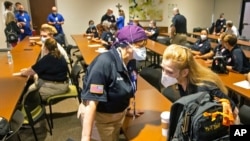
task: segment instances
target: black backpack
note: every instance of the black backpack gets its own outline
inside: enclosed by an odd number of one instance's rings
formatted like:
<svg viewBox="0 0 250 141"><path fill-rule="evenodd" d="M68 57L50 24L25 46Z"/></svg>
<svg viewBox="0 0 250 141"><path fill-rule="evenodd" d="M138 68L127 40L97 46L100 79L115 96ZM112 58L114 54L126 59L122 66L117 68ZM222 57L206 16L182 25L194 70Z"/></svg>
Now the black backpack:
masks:
<svg viewBox="0 0 250 141"><path fill-rule="evenodd" d="M223 108L222 104L216 100L214 100L213 93L212 89L210 93L205 91L204 92L200 92L186 96L182 97L173 103L171 107L170 116L170 122L168 134L168 141L225 141L229 141L229 126L224 125L222 124L223 118L222 114L217 114L216 118L212 121L210 114L217 112L222 112Z"/></svg>
<svg viewBox="0 0 250 141"><path fill-rule="evenodd" d="M211 65L211 70L215 72L215 73L224 74L228 74L229 71L227 70L226 66L226 62L224 56L216 56L213 58L212 67Z"/></svg>
<svg viewBox="0 0 250 141"><path fill-rule="evenodd" d="M11 24L8 24L5 29L4 31L6 36L7 42L10 43L16 43L18 40L18 35L16 31L14 29Z"/></svg>
<svg viewBox="0 0 250 141"><path fill-rule="evenodd" d="M8 120L3 117L0 117L0 141L5 139L9 132L10 132L10 129L9 122L7 121Z"/></svg>

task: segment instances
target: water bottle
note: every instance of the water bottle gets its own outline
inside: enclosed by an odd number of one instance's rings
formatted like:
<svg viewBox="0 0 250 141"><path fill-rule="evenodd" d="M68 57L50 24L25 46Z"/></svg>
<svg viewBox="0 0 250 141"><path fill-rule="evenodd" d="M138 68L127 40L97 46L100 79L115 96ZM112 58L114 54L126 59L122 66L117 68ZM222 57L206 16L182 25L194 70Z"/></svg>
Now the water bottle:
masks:
<svg viewBox="0 0 250 141"><path fill-rule="evenodd" d="M7 52L8 64L13 64L13 60L12 55L10 51Z"/></svg>

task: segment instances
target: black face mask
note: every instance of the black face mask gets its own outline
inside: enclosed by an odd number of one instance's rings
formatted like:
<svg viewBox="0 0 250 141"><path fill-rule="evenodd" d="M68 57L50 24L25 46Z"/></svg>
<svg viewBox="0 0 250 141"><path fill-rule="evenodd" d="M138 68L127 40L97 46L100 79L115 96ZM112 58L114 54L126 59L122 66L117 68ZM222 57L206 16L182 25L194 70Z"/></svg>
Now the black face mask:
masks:
<svg viewBox="0 0 250 141"><path fill-rule="evenodd" d="M21 15L24 11L23 10L19 10L19 12Z"/></svg>

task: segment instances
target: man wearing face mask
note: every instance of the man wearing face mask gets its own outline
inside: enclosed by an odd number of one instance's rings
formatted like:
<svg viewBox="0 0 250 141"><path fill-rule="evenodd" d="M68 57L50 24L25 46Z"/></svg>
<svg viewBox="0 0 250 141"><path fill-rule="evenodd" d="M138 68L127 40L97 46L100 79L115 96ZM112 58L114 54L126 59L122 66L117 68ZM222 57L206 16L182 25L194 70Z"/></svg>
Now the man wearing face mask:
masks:
<svg viewBox="0 0 250 141"><path fill-rule="evenodd" d="M54 27L50 25L46 25L48 26L42 26L40 30L41 42L42 48L40 57L42 58L45 54L43 51L45 40L46 42L46 39L50 38L54 38L53 35L54 35L54 31L53 29ZM57 47L60 52L65 59L69 64L69 61L70 63L69 58L66 51L65 50L59 43L57 43Z"/></svg>
<svg viewBox="0 0 250 141"><path fill-rule="evenodd" d="M111 8L107 9L107 12L102 16L101 20L101 24L104 22L102 21L107 21L111 23L115 24L116 22L115 16L113 14L113 10Z"/></svg>
<svg viewBox="0 0 250 141"><path fill-rule="evenodd" d="M207 37L208 33L207 29L202 29L201 32L200 39L199 39L194 43L195 44L191 46L192 51L191 51L193 55L198 56L203 55L210 52L211 48L210 40Z"/></svg>
<svg viewBox="0 0 250 141"><path fill-rule="evenodd" d="M53 25L57 30L58 34L64 34L62 27L62 26L64 23L64 19L62 15L57 12L57 7L53 6L52 9L52 13L49 14L47 18L47 20L48 24Z"/></svg>
<svg viewBox="0 0 250 141"><path fill-rule="evenodd" d="M145 59L146 55L142 50L146 44L147 37L143 29L137 26L131 25L124 27L118 31L117 36L118 41L116 41L109 51L101 54L95 58L88 68L86 74L84 78L84 83L83 90L81 94L82 103L80 104L78 112L82 122L82 135L81 140L84 141L96 140L109 141L118 141L119 136L121 127L124 121L125 115L138 117L143 112L134 111L129 108L130 99L133 98L137 88L136 82L135 59L137 60Z"/></svg>
<svg viewBox="0 0 250 141"><path fill-rule="evenodd" d="M226 19L224 17L224 13L221 13L219 19L217 19L215 24L213 34L220 35L220 33L224 32L226 27Z"/></svg>
<svg viewBox="0 0 250 141"><path fill-rule="evenodd" d="M33 31L32 26L31 19L28 13L26 12L24 12L24 8L23 5L20 5L19 7L19 11L15 16L17 20L17 24L19 27L20 28L24 30L24 32L20 34L20 40L22 40L27 36L32 36L32 29Z"/></svg>

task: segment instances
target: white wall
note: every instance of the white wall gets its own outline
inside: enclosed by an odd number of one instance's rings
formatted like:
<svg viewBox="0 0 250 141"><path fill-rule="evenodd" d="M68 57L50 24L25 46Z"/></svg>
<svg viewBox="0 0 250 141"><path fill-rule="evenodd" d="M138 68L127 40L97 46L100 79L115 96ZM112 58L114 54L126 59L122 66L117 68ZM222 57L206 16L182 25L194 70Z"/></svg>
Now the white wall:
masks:
<svg viewBox="0 0 250 141"><path fill-rule="evenodd" d="M212 16L214 12L214 19L216 20L221 12L225 12L225 18L232 20L238 28L240 18L241 6L242 0L162 0L164 4L160 6L162 6L164 10L163 16L163 20L157 22L157 26L169 26L171 21L172 16L171 9L168 9L170 4L171 5L173 4L178 6L180 10L180 13L184 15L187 19L188 32L192 32L193 27L209 27L212 22ZM65 23L63 26L65 32L67 36L67 39L70 44L75 44L70 35L73 34L82 34L86 29L88 25L88 21L91 19L95 21L95 23L99 23L102 15L105 13L107 8L112 8L114 11L114 15L117 16L118 14L116 6L119 2L122 6L123 11L124 9L127 18L130 10L127 8L129 7L128 0L56 0L57 5L59 13L63 14L65 19ZM5 42L5 37L2 31L0 34L0 47L6 47ZM29 11L28 0L10 0L14 2L18 1L21 2ZM2 21L0 21L0 30L3 31L5 27ZM142 25L148 25L148 22L141 22ZM126 18L126 23L130 19ZM0 0L1 4L4 0Z"/></svg>

